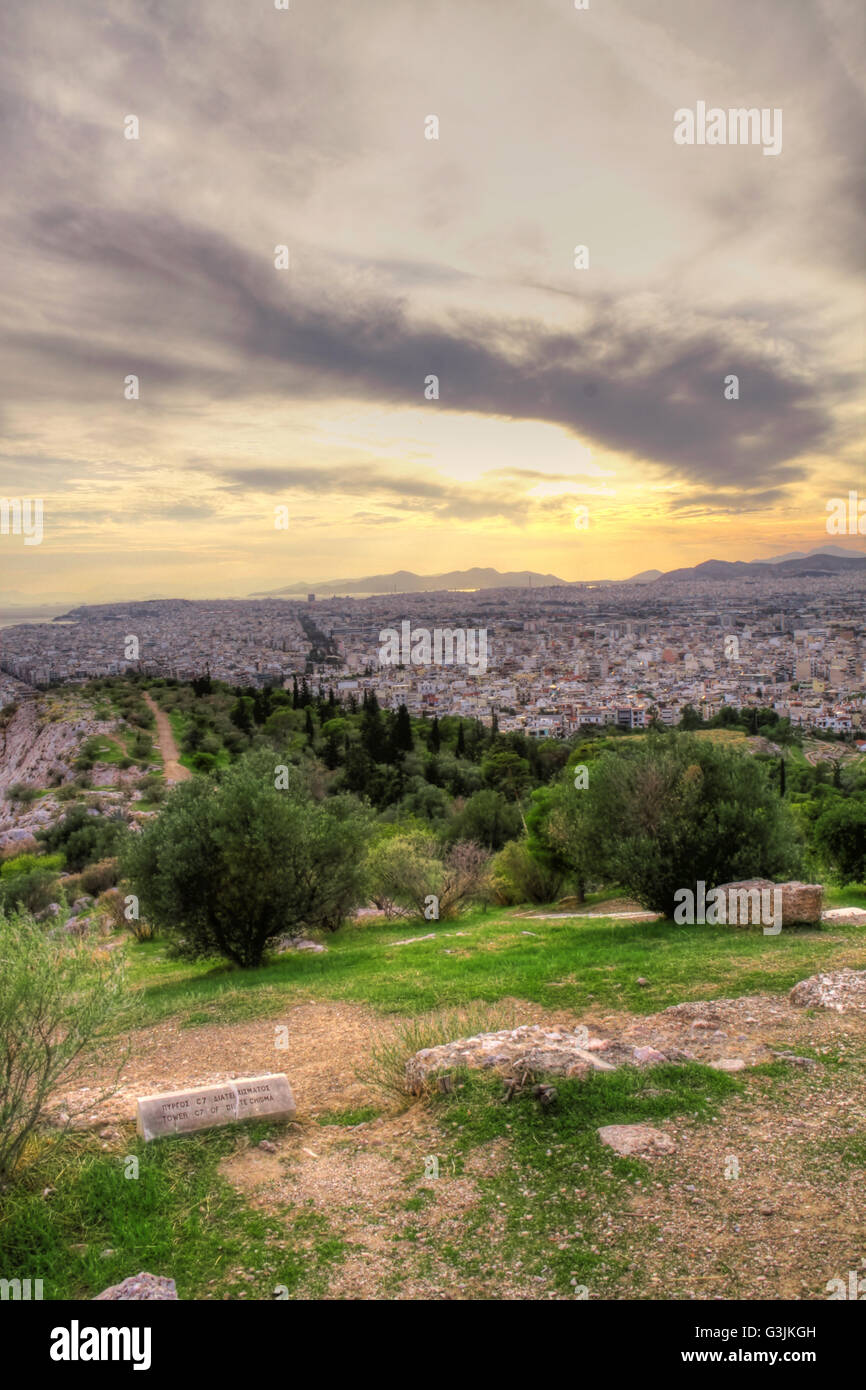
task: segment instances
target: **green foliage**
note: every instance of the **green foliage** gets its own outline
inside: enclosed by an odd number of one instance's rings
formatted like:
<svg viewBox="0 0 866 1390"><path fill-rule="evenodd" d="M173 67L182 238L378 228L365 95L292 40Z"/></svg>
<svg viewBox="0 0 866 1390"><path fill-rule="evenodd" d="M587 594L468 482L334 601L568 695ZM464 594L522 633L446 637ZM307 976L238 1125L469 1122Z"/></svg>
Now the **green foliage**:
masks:
<svg viewBox="0 0 866 1390"><path fill-rule="evenodd" d="M110 857L118 852L128 832L124 820L119 816L91 815L86 807L79 804L71 809L62 820L50 827L36 832L36 839L45 844L49 852L59 850L63 853L66 866L70 871L78 871L93 863Z"/></svg>
<svg viewBox="0 0 866 1390"><path fill-rule="evenodd" d="M5 795L7 800L14 805L31 805L41 794L37 787L18 782L10 785L7 789Z"/></svg>
<svg viewBox="0 0 866 1390"><path fill-rule="evenodd" d="M648 907L672 915L675 891L703 879L709 886L743 878L789 876L797 870L799 855L793 824L785 804L775 794L764 769L751 758L722 745L687 734L667 735L627 744L620 753L606 754L590 769L588 788L576 793L581 799L576 838L579 852L599 876L621 884Z"/></svg>
<svg viewBox="0 0 866 1390"><path fill-rule="evenodd" d="M78 1071L88 1050L117 1022L123 1007L122 974L115 958L98 964L90 952L80 946L58 945L27 915L0 917L0 1182L9 1181L48 1099L61 1080L69 1082Z"/></svg>
<svg viewBox="0 0 866 1390"><path fill-rule="evenodd" d="M82 871L80 879L81 888L84 893L95 897L117 884L119 873L117 859L107 859L89 866Z"/></svg>
<svg viewBox="0 0 866 1390"><path fill-rule="evenodd" d="M493 861L492 881L495 900L502 904L511 905L527 903L549 903L560 895L563 883L563 876L552 868L546 866L531 853L526 840L514 840L505 845Z"/></svg>
<svg viewBox="0 0 866 1390"><path fill-rule="evenodd" d="M369 882L374 899L386 907L393 907L434 920L443 920L453 916L467 903L486 900L489 888L488 857L482 846L462 840L443 851L436 839L424 830L411 830L406 832L381 836L371 851L368 863ZM436 897L438 909L436 916L427 916L433 909L427 900Z"/></svg>
<svg viewBox="0 0 866 1390"><path fill-rule="evenodd" d="M501 792L491 789L478 791L468 799L461 811L456 814L448 827L447 835L450 840L473 840L492 852L501 849L507 841L515 838L522 833L523 826L519 807L508 801Z"/></svg>
<svg viewBox="0 0 866 1390"><path fill-rule="evenodd" d="M495 748L482 759L481 769L482 775L487 786L505 793L512 800L518 800L531 782L531 770L529 761L516 752L506 748Z"/></svg>
<svg viewBox="0 0 866 1390"><path fill-rule="evenodd" d="M39 866L39 860L33 855L26 858L36 859L36 867L0 879L0 912L10 913L23 911L33 913L38 913L45 909L54 898L57 882L56 872Z"/></svg>
<svg viewBox="0 0 866 1390"><path fill-rule="evenodd" d="M335 928L360 896L368 816L355 802L342 796L315 803L293 767L288 789L276 790L273 755L260 751L250 753L220 775L218 784L198 778L175 787L158 818L129 842L122 866L140 899L143 915L171 937L182 954L222 956L243 967L258 966L269 942L281 934L296 934L305 928Z"/></svg>
<svg viewBox="0 0 866 1390"><path fill-rule="evenodd" d="M823 810L818 818L814 828L815 839L818 850L831 870L838 875L842 883L866 881L866 798L852 798L834 801Z"/></svg>

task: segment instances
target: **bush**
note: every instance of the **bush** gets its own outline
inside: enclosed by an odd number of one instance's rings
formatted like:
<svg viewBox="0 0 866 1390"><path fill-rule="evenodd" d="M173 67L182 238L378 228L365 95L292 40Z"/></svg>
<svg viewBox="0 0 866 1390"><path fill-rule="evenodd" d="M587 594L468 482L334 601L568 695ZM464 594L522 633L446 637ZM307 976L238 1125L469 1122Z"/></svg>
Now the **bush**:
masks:
<svg viewBox="0 0 866 1390"><path fill-rule="evenodd" d="M99 895L96 906L104 911L104 920L115 930L128 929L136 941L152 940L157 934L152 923L142 918L126 918L126 894L114 886Z"/></svg>
<svg viewBox="0 0 866 1390"><path fill-rule="evenodd" d="M369 873L374 898L391 910L395 907L407 914L426 916L432 909L429 899L434 896L438 901L438 918L428 916L426 920L439 920L454 916L460 907L467 903L486 899L489 894L489 856L481 846L468 842L458 842L443 853L435 839L422 831L413 831L381 839L369 857Z"/></svg>
<svg viewBox="0 0 866 1390"><path fill-rule="evenodd" d="M525 840L509 842L495 858L492 867L492 888L495 901L504 905L515 905L523 903L548 903L560 896L563 884L562 875L555 870L547 867L533 857Z"/></svg>
<svg viewBox="0 0 866 1390"><path fill-rule="evenodd" d="M81 888L84 893L96 897L105 890L112 887L117 883L119 876L118 860L113 858L103 860L84 869L80 877Z"/></svg>
<svg viewBox="0 0 866 1390"><path fill-rule="evenodd" d="M177 951L185 955L220 955L245 968L258 965L270 940L316 927L335 928L360 897L369 815L351 798L339 797L315 803L296 769L291 770L288 789L276 790L274 756L262 750L250 753L222 773L218 782L197 778L174 787L161 814L138 835L129 838L122 862L125 875L138 895L145 918L170 935Z"/></svg>
<svg viewBox="0 0 866 1390"><path fill-rule="evenodd" d="M576 840L580 857L610 881L619 883L647 907L672 917L676 891L702 880L709 886L746 878L789 876L798 871L800 856L789 809L772 788L764 768L748 755L688 734L651 735L640 744L629 743L620 753L607 753L592 764L587 788L577 791Z"/></svg>
<svg viewBox="0 0 866 1390"><path fill-rule="evenodd" d="M822 811L814 827L815 844L824 861L843 883L866 881L866 799L852 797L844 800L835 802Z"/></svg>
<svg viewBox="0 0 866 1390"><path fill-rule="evenodd" d="M414 1096L407 1085L406 1064L419 1051L451 1042L455 1039L517 1027L519 1019L515 1005L502 1003L494 1004L478 1003L427 1013L398 1026L391 1035L371 1045L369 1062L357 1072L358 1079L380 1091L388 1101L398 1100L404 1103Z"/></svg>
<svg viewBox="0 0 866 1390"><path fill-rule="evenodd" d="M469 840L479 843L491 851L499 850L510 840L518 837L522 833L523 825L519 808L499 791L486 788L473 794L453 819L448 828L448 836L452 841Z"/></svg>
<svg viewBox="0 0 866 1390"><path fill-rule="evenodd" d="M0 912L15 912L26 911L34 914L42 911L55 899L57 884L57 873L50 870L38 867L0 879Z"/></svg>
<svg viewBox="0 0 866 1390"><path fill-rule="evenodd" d="M116 854L127 832L125 824L121 816L90 815L84 806L78 805L70 810L62 820L49 828L37 831L37 839L43 843L49 851L62 850L68 868L75 871Z"/></svg>
<svg viewBox="0 0 866 1390"><path fill-rule="evenodd" d="M28 805L33 803L40 795L38 788L30 785L18 782L10 785L6 791L6 799L14 805Z"/></svg>
<svg viewBox="0 0 866 1390"><path fill-rule="evenodd" d="M118 929L127 925L124 913L124 897L116 887L111 887L100 893L96 906L103 911L106 919L114 928Z"/></svg>
<svg viewBox="0 0 866 1390"><path fill-rule="evenodd" d="M97 962L91 953L77 945L58 946L30 916L0 917L0 1183L9 1181L49 1098L62 1078L69 1082L80 1072L87 1050L117 1022L123 1008L122 975L117 960Z"/></svg>

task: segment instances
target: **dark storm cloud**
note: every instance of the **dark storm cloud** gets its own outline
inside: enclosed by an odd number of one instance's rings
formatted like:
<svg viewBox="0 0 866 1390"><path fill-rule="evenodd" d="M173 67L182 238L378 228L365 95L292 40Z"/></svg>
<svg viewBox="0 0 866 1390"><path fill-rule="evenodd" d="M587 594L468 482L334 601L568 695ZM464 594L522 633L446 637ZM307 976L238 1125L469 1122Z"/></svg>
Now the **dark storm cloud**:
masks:
<svg viewBox="0 0 866 1390"><path fill-rule="evenodd" d="M268 255L255 257L220 234L164 216L146 219L118 210L84 211L55 206L41 209L30 223L31 245L54 267L71 269L85 303L75 333L27 330L14 335L16 352L63 363L73 391L104 390L103 377L141 370L165 394L159 405L171 406L171 391L182 392L187 406L194 396L352 397L360 400L554 423L609 449L656 462L685 478L712 483L770 483L779 465L826 444L831 424L815 383L754 341L743 346L743 306L729 324L722 313L708 326L677 331L664 324L654 332L630 322L626 308L601 295L586 303L573 331L551 330L531 320L450 314L433 323L411 315L402 299L382 293L342 294L334 282L324 288L321 262L307 282L301 272L276 272ZM734 370L740 379L740 400L724 400L723 379ZM424 383L430 374L439 377L440 400L424 403ZM107 343L126 334L131 345L124 349ZM213 365L214 347L221 348L221 366ZM107 300L118 307L114 318L105 312Z"/></svg>
<svg viewBox="0 0 866 1390"><path fill-rule="evenodd" d="M703 514L709 509L714 514L747 514L753 512L762 512L785 500L786 493L784 488L772 488L760 492L739 494L731 496L716 492L672 498L669 504L671 511L693 512Z"/></svg>

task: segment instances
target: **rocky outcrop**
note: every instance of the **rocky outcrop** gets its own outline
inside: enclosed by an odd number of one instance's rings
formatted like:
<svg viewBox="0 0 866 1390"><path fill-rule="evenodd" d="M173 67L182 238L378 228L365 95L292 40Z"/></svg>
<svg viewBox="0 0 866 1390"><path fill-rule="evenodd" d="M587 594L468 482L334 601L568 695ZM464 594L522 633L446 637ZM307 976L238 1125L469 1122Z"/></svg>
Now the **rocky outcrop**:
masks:
<svg viewBox="0 0 866 1390"><path fill-rule="evenodd" d="M152 1275L146 1272L141 1272L137 1275L128 1277L118 1284L108 1287L95 1297L93 1301L146 1301L169 1300L178 1301L175 1281L169 1278Z"/></svg>
<svg viewBox="0 0 866 1390"><path fill-rule="evenodd" d="M804 1007L819 1007L842 1013L866 1012L866 971L855 971L848 968L833 972L815 975L797 983L790 991L789 998L793 1004Z"/></svg>
<svg viewBox="0 0 866 1390"><path fill-rule="evenodd" d="M35 848L36 832L54 824L70 809L71 803L60 803L50 789L72 780L75 774L74 764L83 744L91 737L105 737L113 727L112 723L79 717L48 718L46 714L49 697L23 699L15 712L0 729L0 850L10 848L19 853ZM124 775L113 765L97 764L92 771L93 786L99 786L101 778L119 789L103 792L102 798L106 805L115 801L122 810L124 801L132 799L137 771ZM33 802L7 800L5 793L16 783L44 792Z"/></svg>

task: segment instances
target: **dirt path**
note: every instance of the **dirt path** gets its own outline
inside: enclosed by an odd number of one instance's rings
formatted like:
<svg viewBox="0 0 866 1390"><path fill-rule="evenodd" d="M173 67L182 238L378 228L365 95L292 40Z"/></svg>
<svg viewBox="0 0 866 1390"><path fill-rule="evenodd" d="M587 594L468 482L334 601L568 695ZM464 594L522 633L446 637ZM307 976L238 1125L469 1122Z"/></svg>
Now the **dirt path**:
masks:
<svg viewBox="0 0 866 1390"><path fill-rule="evenodd" d="M144 692L144 699L156 718L158 742L164 765L165 782L178 782L188 780L192 775L189 769L182 765L179 760L179 751L173 733L168 715L160 709L148 692Z"/></svg>
<svg viewBox="0 0 866 1390"><path fill-rule="evenodd" d="M744 1059L743 1079L783 1049L790 1060L774 1075L755 1076L748 1088L719 1104L713 1121L682 1114L663 1122L677 1149L666 1158L651 1160L612 1210L603 1187L592 1198L592 1222L586 1233L569 1227L549 1236L558 1249L590 1238L631 1253L629 1267L596 1272L592 1296L685 1298L823 1299L827 1280L859 1266L864 1238L860 1153L866 1104L866 1070L863 1050L866 1015L795 1007L785 995L771 994L685 1003L653 1015L611 1014L585 1018L592 1031L670 1050L684 1045L699 1062L724 1056ZM357 1003L307 1001L265 1018L187 1027L172 1019L136 1033L115 1095L106 1101L98 1093L115 1072L109 1055L84 1079L90 1083L66 1098L82 1129L98 1129L102 1148L127 1153L136 1096L236 1077L285 1070L299 1106L296 1119L262 1147L240 1138L237 1149L223 1160L219 1170L255 1209L286 1222L286 1238L313 1259L315 1230L295 1229L295 1216L316 1212L345 1246L345 1256L329 1271L325 1298L528 1299L559 1297L550 1281L515 1262L504 1201L490 1208L478 1251L466 1245L465 1231L489 1184L514 1169L515 1159L504 1137L480 1145L456 1168L449 1134L423 1102L356 1123L338 1122L338 1112L383 1106L382 1097L363 1075L373 1046L394 1035L399 1023ZM288 1025L288 1048L275 1047L275 1023ZM552 1017L535 1005L520 1001L528 1020ZM430 1155L438 1156L442 1177L427 1172Z"/></svg>

